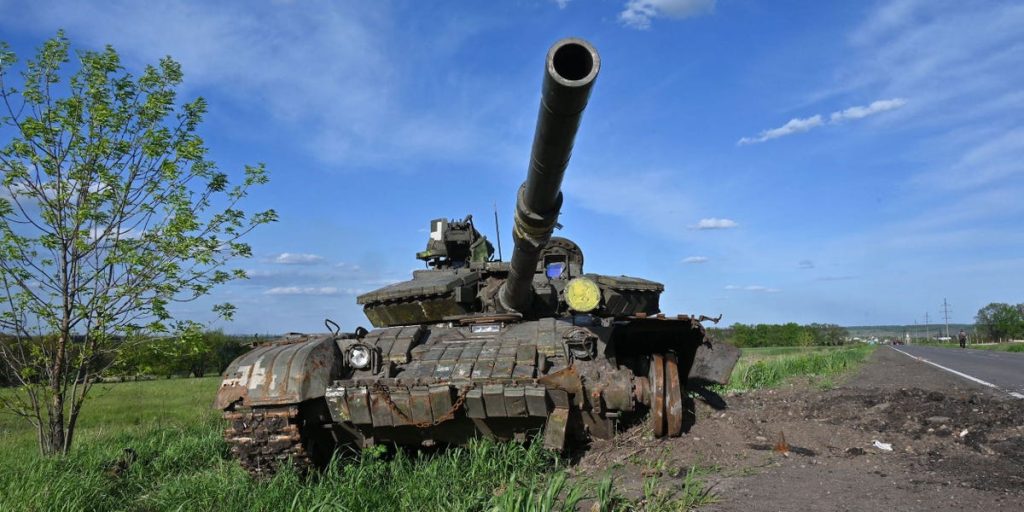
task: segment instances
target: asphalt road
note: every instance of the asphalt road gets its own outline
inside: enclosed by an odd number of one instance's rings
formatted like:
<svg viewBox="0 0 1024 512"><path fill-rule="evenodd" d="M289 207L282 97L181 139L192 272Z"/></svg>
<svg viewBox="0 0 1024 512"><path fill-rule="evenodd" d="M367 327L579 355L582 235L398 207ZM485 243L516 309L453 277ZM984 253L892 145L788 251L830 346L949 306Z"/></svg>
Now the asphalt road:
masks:
<svg viewBox="0 0 1024 512"><path fill-rule="evenodd" d="M995 387L1018 398L1024 398L1024 353L1013 353L987 350L948 348L911 345L906 345L892 348L920 359L924 362L943 367L960 373L961 378L970 378L983 384Z"/></svg>

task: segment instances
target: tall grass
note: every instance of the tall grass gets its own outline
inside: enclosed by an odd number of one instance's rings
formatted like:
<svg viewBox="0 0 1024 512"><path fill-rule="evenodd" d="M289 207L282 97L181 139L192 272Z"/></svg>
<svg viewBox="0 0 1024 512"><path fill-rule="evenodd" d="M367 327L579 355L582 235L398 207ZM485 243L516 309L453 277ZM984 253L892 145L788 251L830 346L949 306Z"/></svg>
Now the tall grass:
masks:
<svg viewBox="0 0 1024 512"><path fill-rule="evenodd" d="M227 447L220 435L220 423L216 420L169 426L150 425L145 428L127 430L81 446L65 459L42 459L35 457L0 457L0 510L55 511L106 511L218 510L225 511L284 510L481 510L489 507L504 510L557 510L576 502L583 496L583 488L566 486L564 473L557 472L560 461L537 443L528 446L479 440L431 455L399 452L387 456L384 449L368 450L352 458L336 460L326 472L304 479L289 471L263 482L253 481L227 454ZM130 448L138 454L134 462L125 464L124 448ZM570 497L566 501L560 497L564 488Z"/></svg>
<svg viewBox="0 0 1024 512"><path fill-rule="evenodd" d="M816 351L753 360L745 355L734 369L727 389L736 390L742 389L747 390L777 386L790 377L801 376L834 377L847 371L861 363L876 347L865 345L852 346L823 351Z"/></svg>
<svg viewBox="0 0 1024 512"><path fill-rule="evenodd" d="M326 472L305 479L286 471L264 482L255 482L229 457L218 413L209 406L220 379L207 377L98 385L83 415L71 455L61 459L44 459L36 454L34 433L25 425L0 414L0 435L4 441L0 453L0 511L158 511L203 510L243 511L480 510L531 512L555 512L595 503L600 510L665 509L690 508L713 500L695 471L676 492L647 494L635 503L618 494L610 478L594 483L568 477L562 460L541 448L539 443L525 445L476 440L466 446L424 454L401 451L390 455L380 448L336 460ZM870 352L871 346L807 351L759 349L745 355L734 372L732 388L751 389L775 385L791 375L833 375L851 368ZM138 455L134 462L122 464L128 447Z"/></svg>
<svg viewBox="0 0 1024 512"><path fill-rule="evenodd" d="M1010 342L1004 343L982 345L968 345L968 348L985 350L996 351L1014 352L1019 353L1024 352L1024 343L1016 342Z"/></svg>
<svg viewBox="0 0 1024 512"><path fill-rule="evenodd" d="M99 388L85 411L71 455L62 459L39 458L33 433L27 425L0 414L3 448L0 452L0 511L239 511L316 510L345 511L378 510L448 510L547 511L572 510L583 499L604 503L615 493L567 477L562 460L536 443L528 445L475 440L466 446L424 454L401 451L389 453L382 447L337 459L326 472L305 479L288 471L262 482L253 481L229 455L218 413L209 407L219 379L186 379L109 384ZM125 452L130 447L138 456L128 464ZM619 499L616 509L633 506Z"/></svg>

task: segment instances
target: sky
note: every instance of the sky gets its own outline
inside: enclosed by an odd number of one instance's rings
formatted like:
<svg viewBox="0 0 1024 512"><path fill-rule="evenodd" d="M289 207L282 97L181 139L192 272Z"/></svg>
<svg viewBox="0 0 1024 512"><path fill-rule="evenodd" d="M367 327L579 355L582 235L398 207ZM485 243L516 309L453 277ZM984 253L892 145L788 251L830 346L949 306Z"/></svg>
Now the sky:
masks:
<svg viewBox="0 0 1024 512"><path fill-rule="evenodd" d="M913 0L851 2L724 0L519 0L506 2L340 1L165 2L83 1L0 2L0 35L23 59L62 28L78 50L114 46L132 73L168 54L184 66L183 100L203 96L211 108L200 131L220 169L237 178L246 164L266 163L272 182L249 196L249 209L275 208L281 220L252 234L253 258L237 262L251 278L219 288L205 300L179 306L176 313L234 333L320 332L327 317L349 330L368 323L354 299L358 294L409 278L426 243L430 219L474 214L478 229L494 239L493 211L499 211L505 259L511 252L510 230L516 190L525 177L547 47L564 36L585 37L600 51L602 64L565 179L560 233L583 247L586 272L633 275L665 283L661 306L666 313L723 315L723 323L817 322L862 325L937 322L944 298L950 305L950 322L971 322L978 309L991 302L1024 302L1024 34L1024 4L1015 1ZM239 308L233 323L214 320L209 305L229 301Z"/></svg>

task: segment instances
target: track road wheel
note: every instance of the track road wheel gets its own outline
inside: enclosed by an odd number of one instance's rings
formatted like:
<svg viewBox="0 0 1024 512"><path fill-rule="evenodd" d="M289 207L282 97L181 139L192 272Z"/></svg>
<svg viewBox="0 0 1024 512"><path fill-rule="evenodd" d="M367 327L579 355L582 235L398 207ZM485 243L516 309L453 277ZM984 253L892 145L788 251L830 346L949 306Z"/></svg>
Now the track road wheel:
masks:
<svg viewBox="0 0 1024 512"><path fill-rule="evenodd" d="M666 433L665 402L666 389L665 388L665 364L663 354L653 354L651 359L649 375L651 390L650 419L653 432L655 437L663 437Z"/></svg>
<svg viewBox="0 0 1024 512"><path fill-rule="evenodd" d="M682 434L683 420L683 401L682 386L678 366L677 356L673 353L668 353L664 355L665 365L665 377L666 381L665 386L665 417L667 425L667 435L671 437L678 437Z"/></svg>

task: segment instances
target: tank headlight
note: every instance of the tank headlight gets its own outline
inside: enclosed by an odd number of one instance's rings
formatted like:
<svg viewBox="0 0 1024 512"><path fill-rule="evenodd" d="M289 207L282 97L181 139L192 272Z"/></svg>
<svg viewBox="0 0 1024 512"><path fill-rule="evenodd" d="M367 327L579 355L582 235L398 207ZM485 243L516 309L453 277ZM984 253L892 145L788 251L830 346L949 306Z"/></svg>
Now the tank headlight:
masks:
<svg viewBox="0 0 1024 512"><path fill-rule="evenodd" d="M351 366L358 369L365 369L370 366L371 358L370 349L363 345L354 345L349 350L348 359Z"/></svg>
<svg viewBox="0 0 1024 512"><path fill-rule="evenodd" d="M584 277L578 277L569 281L564 290L564 297L566 302L573 311L584 313L589 312L597 308L600 302L601 294L599 287L594 281Z"/></svg>

